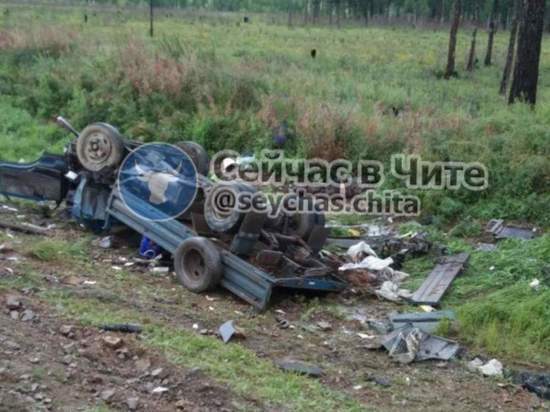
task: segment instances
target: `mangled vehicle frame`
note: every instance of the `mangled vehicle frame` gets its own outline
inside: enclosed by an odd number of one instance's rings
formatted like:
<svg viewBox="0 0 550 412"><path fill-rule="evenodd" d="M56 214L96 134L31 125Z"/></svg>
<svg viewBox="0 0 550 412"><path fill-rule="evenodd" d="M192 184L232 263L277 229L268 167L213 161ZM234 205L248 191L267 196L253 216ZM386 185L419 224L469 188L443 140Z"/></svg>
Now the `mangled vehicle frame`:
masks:
<svg viewBox="0 0 550 412"><path fill-rule="evenodd" d="M168 184L176 179L177 170L171 174L155 171L153 167L135 164L132 170L149 191L149 202L128 193L123 194L117 180L121 166L143 144L124 138L113 126L103 123L92 124L79 133L67 121L60 117L57 122L76 136L62 155L45 154L35 162L25 163L0 162L0 194L38 201L66 202L76 220L97 233L107 231L118 225L125 225L151 240L172 256L177 279L189 290L199 293L220 285L259 309L263 309L267 306L274 288L289 288L330 292L343 290L347 284L334 274L337 266L328 259L321 258L319 252L327 237L323 216L312 214L281 215L274 218L264 214L233 211L221 213L215 210L210 194L220 185L229 185L235 191L255 191L255 188L239 182L217 183L208 179L209 161L206 151L195 142L182 142L177 145L191 160L197 173L197 190L192 199L183 192L181 199L192 203L181 216L174 217L155 206L165 202ZM151 215L161 217L156 219L143 218ZM136 207L143 213L135 213Z"/></svg>

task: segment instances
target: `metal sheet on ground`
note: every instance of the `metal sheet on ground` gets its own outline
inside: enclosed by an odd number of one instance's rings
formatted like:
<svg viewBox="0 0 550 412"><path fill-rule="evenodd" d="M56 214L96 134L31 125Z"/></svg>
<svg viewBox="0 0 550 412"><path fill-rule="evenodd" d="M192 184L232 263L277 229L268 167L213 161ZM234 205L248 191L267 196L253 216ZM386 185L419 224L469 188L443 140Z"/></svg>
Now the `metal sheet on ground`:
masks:
<svg viewBox="0 0 550 412"><path fill-rule="evenodd" d="M460 253L460 254L447 257L442 260L432 271L428 277L415 293L411 299L412 302L418 304L437 305L457 275L461 272L469 257L469 253Z"/></svg>

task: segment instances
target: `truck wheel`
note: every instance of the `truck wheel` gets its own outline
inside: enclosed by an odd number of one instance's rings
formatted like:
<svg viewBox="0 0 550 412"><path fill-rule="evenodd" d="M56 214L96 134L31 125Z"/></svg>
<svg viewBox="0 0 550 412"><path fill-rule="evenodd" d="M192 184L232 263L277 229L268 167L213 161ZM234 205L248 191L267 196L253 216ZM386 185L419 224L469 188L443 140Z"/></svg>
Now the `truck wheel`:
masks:
<svg viewBox="0 0 550 412"><path fill-rule="evenodd" d="M230 191L237 195L242 192L247 191L252 193L256 191L253 187L241 182L229 183L231 184L222 183L214 185L207 194L204 204L204 213L205 219L210 229L216 232L227 233L234 233L238 231L244 217L244 214L228 205L222 205L227 206L227 210L220 210L219 202L227 199L234 202L236 198L228 199L231 195L227 195Z"/></svg>
<svg viewBox="0 0 550 412"><path fill-rule="evenodd" d="M202 237L191 237L182 242L174 254L174 261L175 271L179 281L185 288L195 293L200 293L211 289L217 286L221 279L223 272L221 254L213 243L207 239Z"/></svg>
<svg viewBox="0 0 550 412"><path fill-rule="evenodd" d="M304 212L297 212L290 216L290 223L289 227L295 234L305 240L308 239L312 231L315 226L325 226L325 217L323 213L319 213L311 212L308 213ZM298 202L302 200L298 198Z"/></svg>
<svg viewBox="0 0 550 412"><path fill-rule="evenodd" d="M208 154L204 148L199 144L195 142L191 141L176 142L176 146L185 152L190 158L194 164L198 173L202 175L207 176L209 171L210 160Z"/></svg>
<svg viewBox="0 0 550 412"><path fill-rule="evenodd" d="M123 139L117 129L112 126L105 123L96 123L88 126L80 133L76 143L76 151L77 157L81 165L87 170L93 172L100 172L109 169L116 169L120 164L123 158L124 152L124 144Z"/></svg>

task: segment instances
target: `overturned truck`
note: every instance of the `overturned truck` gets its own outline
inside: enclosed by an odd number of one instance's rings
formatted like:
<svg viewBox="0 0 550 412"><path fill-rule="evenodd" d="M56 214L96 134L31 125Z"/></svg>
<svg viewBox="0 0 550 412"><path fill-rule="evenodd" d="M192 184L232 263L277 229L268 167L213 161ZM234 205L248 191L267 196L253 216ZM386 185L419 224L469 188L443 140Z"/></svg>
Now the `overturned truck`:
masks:
<svg viewBox="0 0 550 412"><path fill-rule="evenodd" d="M193 175L193 191L181 184L177 192L168 192L169 184L185 175L182 165L166 170L166 161L158 151L136 154L146 145L124 138L115 127L105 123L95 123L79 132L60 116L57 122L76 136L67 147L64 154L45 154L35 162L29 163L0 162L0 193L9 197L17 197L37 201L65 202L78 222L97 233L108 231L118 225L125 225L152 241L172 256L177 277L180 283L192 292L200 293L214 288L220 285L259 309L265 309L275 288L287 288L326 292L339 292L348 285L336 275L338 263L324 257L319 253L327 238L323 216L315 213L280 214L276 216L269 216L263 213L244 213L237 210L217 210L214 195L221 188L229 188L234 192L253 192L257 189L242 182L213 182L208 178L209 164L208 153L195 142L183 142L176 144L192 165L187 174ZM172 212L183 204L187 205L181 214Z"/></svg>

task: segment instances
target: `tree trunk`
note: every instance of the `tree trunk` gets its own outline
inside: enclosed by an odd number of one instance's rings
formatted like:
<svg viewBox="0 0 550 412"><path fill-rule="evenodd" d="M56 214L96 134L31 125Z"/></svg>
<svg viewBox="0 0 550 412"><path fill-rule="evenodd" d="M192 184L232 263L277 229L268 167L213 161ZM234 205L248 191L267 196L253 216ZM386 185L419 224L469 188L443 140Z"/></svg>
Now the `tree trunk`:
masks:
<svg viewBox="0 0 550 412"><path fill-rule="evenodd" d="M494 37L497 27L496 19L496 15L498 8L498 0L493 0L492 8L489 25L489 30L488 43L486 55L484 63L486 67L492 65L492 53L493 49Z"/></svg>
<svg viewBox="0 0 550 412"><path fill-rule="evenodd" d="M366 1L367 0L364 0L362 4L362 15L365 27L366 26L368 26L369 14L368 5Z"/></svg>
<svg viewBox="0 0 550 412"><path fill-rule="evenodd" d="M469 56L467 64L467 71L471 72L474 70L475 64L475 55L476 41L477 29L474 29L472 36L471 46L469 54Z"/></svg>
<svg viewBox="0 0 550 412"><path fill-rule="evenodd" d="M536 104L538 78L541 47L544 20L545 4L545 0L524 0L524 7L522 11L522 17L519 32L517 51L517 57L514 70L514 76L510 92L509 103L513 104L517 99L527 102L532 105Z"/></svg>
<svg viewBox="0 0 550 412"><path fill-rule="evenodd" d="M455 66L455 54L456 50L457 34L460 22L460 19L462 11L462 0L455 0L454 5L453 21L452 22L450 31L450 35L447 66L444 77L448 79L451 77L456 75Z"/></svg>
<svg viewBox="0 0 550 412"><path fill-rule="evenodd" d="M292 11L290 7L289 6L288 13L288 19L287 24L288 22L288 27L292 27Z"/></svg>
<svg viewBox="0 0 550 412"><path fill-rule="evenodd" d="M154 7L153 0L150 0L150 29L149 31L150 37L153 37L154 33Z"/></svg>
<svg viewBox="0 0 550 412"><path fill-rule="evenodd" d="M313 0L313 22L314 24L318 24L319 23L320 11L320 5L321 1L319 0Z"/></svg>
<svg viewBox="0 0 550 412"><path fill-rule="evenodd" d="M515 7L515 11L514 18L511 25L511 30L508 49L505 66L503 71L503 75L501 81L499 93L501 95L505 95L507 90L512 69L513 65L514 57L518 28L520 13L521 4L521 0L516 0Z"/></svg>

